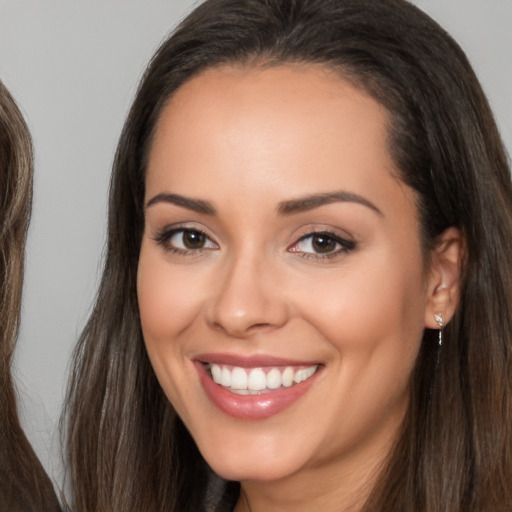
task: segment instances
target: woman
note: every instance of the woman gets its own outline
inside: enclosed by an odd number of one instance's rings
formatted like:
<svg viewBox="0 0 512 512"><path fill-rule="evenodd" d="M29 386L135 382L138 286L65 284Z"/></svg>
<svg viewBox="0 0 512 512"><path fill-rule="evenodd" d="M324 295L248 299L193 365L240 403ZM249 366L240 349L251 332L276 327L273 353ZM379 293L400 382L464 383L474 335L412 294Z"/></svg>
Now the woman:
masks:
<svg viewBox="0 0 512 512"><path fill-rule="evenodd" d="M463 52L445 32L417 8L401 0L210 0L198 7L160 48L146 71L121 136L111 182L108 243L104 273L95 308L78 345L69 394L68 452L75 510L231 510L458 511L509 510L512 506L511 360L512 336L512 190L506 157L489 106Z"/></svg>
<svg viewBox="0 0 512 512"><path fill-rule="evenodd" d="M15 391L10 369L19 327L23 275L25 242L30 216L32 192L32 147L28 129L16 104L4 85L0 81L0 187L1 207L0 248L1 304L0 385L2 392L0 423L0 510L16 512L20 511L58 511L59 506L51 483L22 430L17 411Z"/></svg>

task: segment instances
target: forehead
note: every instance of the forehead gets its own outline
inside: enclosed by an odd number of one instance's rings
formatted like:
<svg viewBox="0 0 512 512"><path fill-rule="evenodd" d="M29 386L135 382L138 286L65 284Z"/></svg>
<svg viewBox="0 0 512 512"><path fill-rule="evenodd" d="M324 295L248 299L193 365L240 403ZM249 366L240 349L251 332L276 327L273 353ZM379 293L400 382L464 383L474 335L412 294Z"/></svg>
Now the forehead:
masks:
<svg viewBox="0 0 512 512"><path fill-rule="evenodd" d="M343 156L344 161L355 154L355 144L365 151L359 155L363 160L379 159L381 167L392 173L394 166L387 147L388 111L362 90L341 78L339 74L320 66L290 64L270 67L240 67L226 66L208 70L194 77L179 88L168 101L157 124L148 166L149 174L154 171L156 162L168 161L166 167L172 166L172 161L196 160L207 153L211 157L225 151L232 154L232 171L237 175L242 167L254 167L260 161L260 170L264 169L269 158L280 158L282 164L287 157L295 157L294 167L301 161L301 166L311 165L310 158L313 154L318 166L328 157Z"/></svg>
<svg viewBox="0 0 512 512"><path fill-rule="evenodd" d="M299 121L299 115L310 119L305 129L317 127L324 121L332 122L332 111L339 107L348 115L357 111L360 125L382 128L387 124L388 111L370 96L363 88L355 85L334 70L323 65L286 63L278 65L227 65L208 69L193 77L176 90L167 102L163 109L156 127L156 135L166 131L171 117L178 117L182 114L196 116L188 119L188 124L199 130L199 120L205 121L211 116L217 116L216 123L221 117L225 124L234 122L234 117L251 117L250 121L254 126L258 121L268 122L272 113L275 117L271 120L274 124L279 118L290 129L289 121ZM327 137L328 133L324 131L323 136Z"/></svg>
<svg viewBox="0 0 512 512"><path fill-rule="evenodd" d="M366 197L382 211L404 207L400 214L417 215L413 192L397 178L398 173L388 147L389 112L367 93L331 70L319 66L290 64L270 67L237 67L227 66L208 70L194 77L179 88L165 106L158 122L149 156L146 180L146 200L157 193L168 192L209 199L219 205L235 205L246 208L249 203L258 209L264 205L255 202L254 196L266 197L266 206L305 195L343 190Z"/></svg>

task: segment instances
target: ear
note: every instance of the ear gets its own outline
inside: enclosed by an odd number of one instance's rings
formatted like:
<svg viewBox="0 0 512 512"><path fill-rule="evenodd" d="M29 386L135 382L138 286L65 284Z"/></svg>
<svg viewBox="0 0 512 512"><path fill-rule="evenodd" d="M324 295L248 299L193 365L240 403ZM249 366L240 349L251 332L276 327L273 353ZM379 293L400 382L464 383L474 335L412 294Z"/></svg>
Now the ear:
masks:
<svg viewBox="0 0 512 512"><path fill-rule="evenodd" d="M453 316L460 300L460 290L459 281L464 255L464 238L460 230L454 227L449 227L436 239L436 244L430 255L431 265L428 281L428 289L427 304L425 312L425 327L433 329L440 329L435 315L441 315L443 325L447 325Z"/></svg>

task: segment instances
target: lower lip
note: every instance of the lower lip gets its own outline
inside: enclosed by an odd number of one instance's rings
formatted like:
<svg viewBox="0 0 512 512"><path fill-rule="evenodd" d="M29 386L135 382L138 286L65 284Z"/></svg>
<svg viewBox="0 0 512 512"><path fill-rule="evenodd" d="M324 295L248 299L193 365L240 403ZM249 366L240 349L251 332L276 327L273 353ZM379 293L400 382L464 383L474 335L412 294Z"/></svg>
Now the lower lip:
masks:
<svg viewBox="0 0 512 512"><path fill-rule="evenodd" d="M232 417L245 420L259 420L268 418L280 413L302 397L310 388L317 376L319 370L312 376L306 380L290 387L255 395L241 395L231 392L214 382L209 373L201 362L197 362L196 365L200 378L201 382L206 394L212 403L224 413Z"/></svg>

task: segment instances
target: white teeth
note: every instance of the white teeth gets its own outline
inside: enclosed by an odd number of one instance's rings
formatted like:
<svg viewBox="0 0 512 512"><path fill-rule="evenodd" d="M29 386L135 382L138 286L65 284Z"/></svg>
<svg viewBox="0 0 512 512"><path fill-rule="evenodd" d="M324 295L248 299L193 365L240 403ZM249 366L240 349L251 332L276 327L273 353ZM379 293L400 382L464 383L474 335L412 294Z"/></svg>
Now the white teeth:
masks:
<svg viewBox="0 0 512 512"><path fill-rule="evenodd" d="M219 384L223 381L221 381L222 372L221 368L217 365L212 365L211 370L213 380L218 384Z"/></svg>
<svg viewBox="0 0 512 512"><path fill-rule="evenodd" d="M224 367L222 370L221 378L220 383L222 386L229 387L231 386L231 373L228 368ZM212 364L212 369L213 367L217 365L213 365Z"/></svg>
<svg viewBox="0 0 512 512"><path fill-rule="evenodd" d="M307 368L294 369L296 368L289 366L283 370L276 367L271 368L267 373L261 368L255 368L251 370L240 367L232 367L216 364L210 364L210 370L213 381L222 386L243 394L249 394L262 391L266 389L273 390L283 387L288 387L301 382L312 376L316 371L318 366L314 365Z"/></svg>
<svg viewBox="0 0 512 512"><path fill-rule="evenodd" d="M285 387L290 387L293 383L294 377L294 373L293 368L289 367L287 367L283 373L282 378L282 385Z"/></svg>
<svg viewBox="0 0 512 512"><path fill-rule="evenodd" d="M236 367L231 371L231 388L239 390L243 390L247 389L247 383L248 379L246 371L242 368Z"/></svg>
<svg viewBox="0 0 512 512"><path fill-rule="evenodd" d="M262 369L257 368L252 370L249 375L247 385L247 389L256 391L266 389L266 378L265 374Z"/></svg>
<svg viewBox="0 0 512 512"><path fill-rule="evenodd" d="M276 389L282 386L282 380L280 371L276 368L272 368L268 373L266 376L266 386L270 389Z"/></svg>
<svg viewBox="0 0 512 512"><path fill-rule="evenodd" d="M315 373L316 369L316 368L308 368L303 370L304 374L303 372L304 377L303 380L305 380L312 376Z"/></svg>
<svg viewBox="0 0 512 512"><path fill-rule="evenodd" d="M311 367L309 368L303 369L296 372L294 376L294 381L295 383L299 383L307 379L311 376L312 376L316 369L317 368Z"/></svg>

